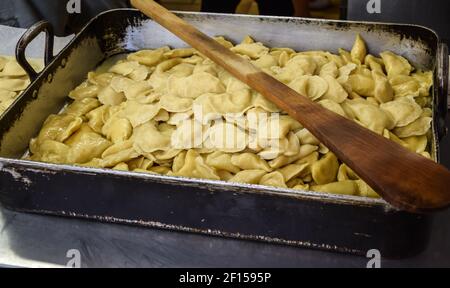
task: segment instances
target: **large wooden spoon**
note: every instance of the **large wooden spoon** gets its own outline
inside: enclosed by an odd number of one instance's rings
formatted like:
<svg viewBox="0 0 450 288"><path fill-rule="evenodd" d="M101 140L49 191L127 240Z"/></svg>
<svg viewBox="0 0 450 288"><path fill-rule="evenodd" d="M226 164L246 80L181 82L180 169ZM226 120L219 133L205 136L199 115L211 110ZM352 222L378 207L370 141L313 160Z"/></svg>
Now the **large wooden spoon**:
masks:
<svg viewBox="0 0 450 288"><path fill-rule="evenodd" d="M339 158L351 168L389 203L397 208L413 212L425 212L445 208L450 205L450 172L445 168L430 160L411 152L397 144L382 137L365 128L318 105L262 71L243 58L238 56L152 0L131 0L132 5L224 68L234 76L260 93L301 123Z"/></svg>

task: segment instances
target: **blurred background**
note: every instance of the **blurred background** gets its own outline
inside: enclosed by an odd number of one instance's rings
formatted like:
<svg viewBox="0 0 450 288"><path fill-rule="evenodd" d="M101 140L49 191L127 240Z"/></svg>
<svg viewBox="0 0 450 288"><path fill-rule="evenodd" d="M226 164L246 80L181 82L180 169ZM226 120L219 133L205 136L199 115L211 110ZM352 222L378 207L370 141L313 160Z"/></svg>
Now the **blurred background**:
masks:
<svg viewBox="0 0 450 288"><path fill-rule="evenodd" d="M310 16L315 18L338 19L340 18L340 10L341 0L313 0L310 4ZM161 0L160 3L173 10L188 11L200 11L202 6L201 0ZM241 14L248 14L257 15L261 14L259 5L258 5L257 1L251 0L241 0L237 6L235 12ZM211 0L217 2L226 2L227 0L223 1Z"/></svg>
<svg viewBox="0 0 450 288"><path fill-rule="evenodd" d="M259 15L292 16L363 21L373 21L403 23L422 25L434 29L448 44L450 37L450 1L445 0L315 0L171 0L159 0L159 2L171 10L250 14ZM99 13L112 8L129 7L129 0L0 0L0 24L17 27L27 28L39 20L45 19L51 22L55 28L57 36L61 36L76 33L82 28L87 21ZM80 14L71 14L66 12L66 4L71 1L81 3Z"/></svg>
<svg viewBox="0 0 450 288"><path fill-rule="evenodd" d="M379 11L368 11L369 0L310 0L307 8L303 7L303 11L298 11L298 5L294 10L295 16L329 19L382 22L405 23L421 25L428 27L437 31L441 38L450 45L450 1L446 0L379 0L378 5ZM264 7L259 7L266 4L253 0L241 0L235 9L235 13L259 15L257 14L274 15L280 15L287 12ZM197 11L206 10L201 0L161 0L160 3L173 10ZM216 5L215 9L227 2L239 2L239 0L226 0L222 1L212 0L203 0L205 2L211 2L222 3ZM280 0L274 0L275 5L279 6L286 1ZM260 2L272 2L270 1L264 1L260 0ZM225 12L223 11L211 11L214 12ZM299 0L298 2L308 2Z"/></svg>

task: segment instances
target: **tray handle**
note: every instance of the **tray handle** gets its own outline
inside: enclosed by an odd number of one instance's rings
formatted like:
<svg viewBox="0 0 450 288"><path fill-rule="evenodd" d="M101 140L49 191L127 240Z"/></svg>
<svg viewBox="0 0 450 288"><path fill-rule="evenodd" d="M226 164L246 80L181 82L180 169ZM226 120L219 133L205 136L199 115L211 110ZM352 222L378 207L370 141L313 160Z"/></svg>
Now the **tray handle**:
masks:
<svg viewBox="0 0 450 288"><path fill-rule="evenodd" d="M28 46L40 33L45 31L46 35L45 44L45 55L44 62L46 66L51 62L54 57L53 53L54 43L54 33L53 26L47 21L40 21L35 24L28 29L22 36L17 44L16 49L16 59L20 66L25 70L29 77L31 81L35 80L39 74L34 69L27 60L25 54L26 50Z"/></svg>
<svg viewBox="0 0 450 288"><path fill-rule="evenodd" d="M449 72L449 50L447 44L443 43L440 43L438 51L437 67L436 80L437 81L435 86L437 90L436 89L437 100L436 106L437 116L437 130L439 141L448 134L448 130L446 124L446 119L448 111L448 106Z"/></svg>

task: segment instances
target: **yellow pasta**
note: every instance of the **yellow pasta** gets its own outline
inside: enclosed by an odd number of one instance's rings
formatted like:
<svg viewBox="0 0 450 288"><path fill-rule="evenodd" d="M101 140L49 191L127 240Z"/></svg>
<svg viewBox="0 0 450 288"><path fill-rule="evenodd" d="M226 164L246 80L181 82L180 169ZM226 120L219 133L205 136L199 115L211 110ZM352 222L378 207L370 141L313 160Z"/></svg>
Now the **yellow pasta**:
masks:
<svg viewBox="0 0 450 288"><path fill-rule="evenodd" d="M379 197L376 193L302 125L282 111L277 106L192 48L173 49L164 47L154 50L144 50L130 54L108 67L89 73L87 79L69 94L72 102L60 115L51 115L44 124L39 134L30 144L31 160L163 175L197 178L348 195ZM236 46L222 37L214 38L221 44L325 108L351 120L424 157L430 157L429 135L432 118L430 91L433 84L433 74L428 71L414 71L412 65L404 58L391 52L384 52L378 57L370 54L362 37L358 35L350 52L340 48L339 55L324 51L307 51L297 52L288 48L270 48L248 37ZM24 86L23 72L14 64L0 59L0 102L8 103L17 96L16 90ZM3 73L15 75L17 81L3 84Z"/></svg>
<svg viewBox="0 0 450 288"><path fill-rule="evenodd" d="M5 56L0 56L0 115L4 113L14 102L16 99L28 86L31 83L25 71L16 61L13 57ZM43 62L31 58L30 62L31 66L37 71L42 70L43 66Z"/></svg>

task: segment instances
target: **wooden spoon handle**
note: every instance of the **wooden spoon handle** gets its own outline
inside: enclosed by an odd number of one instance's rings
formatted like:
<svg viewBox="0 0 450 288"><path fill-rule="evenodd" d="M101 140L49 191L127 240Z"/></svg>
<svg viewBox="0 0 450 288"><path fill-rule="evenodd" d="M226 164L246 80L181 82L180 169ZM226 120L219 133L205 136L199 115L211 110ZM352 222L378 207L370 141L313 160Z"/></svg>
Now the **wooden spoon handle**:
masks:
<svg viewBox="0 0 450 288"><path fill-rule="evenodd" d="M444 208L450 206L450 172L442 166L417 154L411 152L397 144L378 135L345 118L330 111L313 102L262 71L243 58L238 56L152 0L131 0L132 5L154 20L221 66L237 78L259 92L301 123L339 158L351 168L389 203L397 208L413 212L425 212Z"/></svg>

